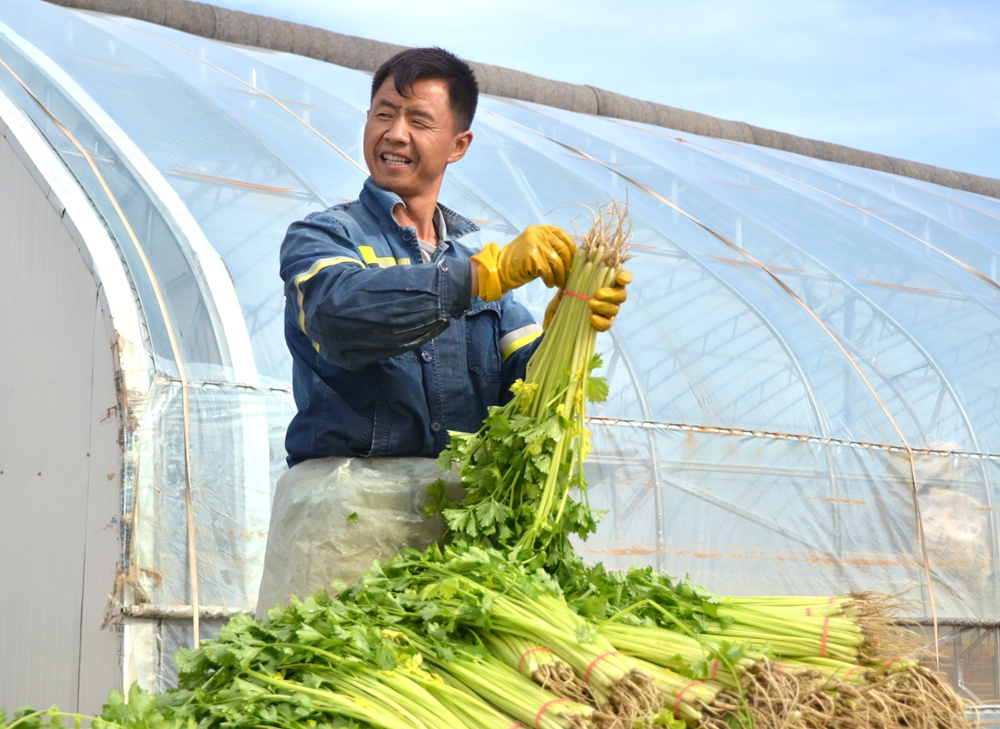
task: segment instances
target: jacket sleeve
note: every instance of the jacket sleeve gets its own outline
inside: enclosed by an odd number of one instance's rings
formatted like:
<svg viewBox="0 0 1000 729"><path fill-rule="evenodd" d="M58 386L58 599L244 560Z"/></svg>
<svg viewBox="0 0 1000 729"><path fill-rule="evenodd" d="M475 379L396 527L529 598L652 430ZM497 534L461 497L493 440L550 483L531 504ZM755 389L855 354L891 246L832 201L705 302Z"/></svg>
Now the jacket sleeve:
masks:
<svg viewBox="0 0 1000 729"><path fill-rule="evenodd" d="M357 371L366 365L414 349L443 331L451 321L462 316L470 308L471 266L467 259L443 257L435 264L399 265L386 268L368 268L363 262L345 227L335 216L328 213L316 213L291 225L281 248L281 275L285 285L286 301L297 319L300 331L306 336L324 359L338 366Z"/></svg>
<svg viewBox="0 0 1000 729"><path fill-rule="evenodd" d="M502 378L502 404L510 399L510 386L518 379L524 379L527 364L542 340L543 334L542 329L523 305L515 301L512 294L508 293L503 297L501 307L501 337L500 342Z"/></svg>

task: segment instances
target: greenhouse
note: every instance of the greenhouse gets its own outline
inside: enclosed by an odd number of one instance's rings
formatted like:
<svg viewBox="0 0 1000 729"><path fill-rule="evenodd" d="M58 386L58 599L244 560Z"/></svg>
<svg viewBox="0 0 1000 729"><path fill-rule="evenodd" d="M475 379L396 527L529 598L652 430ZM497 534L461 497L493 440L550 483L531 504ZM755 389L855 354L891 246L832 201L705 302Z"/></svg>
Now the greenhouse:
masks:
<svg viewBox="0 0 1000 729"><path fill-rule="evenodd" d="M583 553L614 568L645 563L727 594L829 594L878 589L903 599L910 617L939 636L943 663L960 689L977 704L1000 703L1000 534L1000 390L993 367L1000 352L1000 200L965 190L755 145L487 95L480 102L470 154L449 171L440 200L481 226L466 243L506 242L531 223L578 227L587 206L627 198L635 228L630 299L613 330L597 340L612 394L590 413L595 448L587 464L593 504L608 513ZM58 7L38 0L7 0L0 9L0 283L3 399L0 403L0 553L0 707L31 703L94 711L114 686L169 687L177 674L170 656L191 641L195 613L206 636L232 615L256 608L273 489L285 468L284 432L294 409L277 255L286 227L307 214L356 197L367 175L360 146L371 74L299 55L212 40L140 20ZM551 292L534 283L517 294L539 319Z"/></svg>

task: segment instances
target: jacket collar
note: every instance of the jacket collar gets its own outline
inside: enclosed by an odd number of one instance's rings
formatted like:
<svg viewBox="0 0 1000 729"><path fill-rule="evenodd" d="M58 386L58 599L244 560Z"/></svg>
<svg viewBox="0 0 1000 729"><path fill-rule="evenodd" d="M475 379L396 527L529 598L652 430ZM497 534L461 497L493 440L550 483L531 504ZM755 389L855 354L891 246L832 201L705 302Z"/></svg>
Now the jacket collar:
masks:
<svg viewBox="0 0 1000 729"><path fill-rule="evenodd" d="M360 201L379 221L383 225L400 227L392 215L392 210L396 204L405 204L397 194L379 187L370 176L366 180L360 195ZM446 229L445 240L454 240L481 229L470 220L453 211L439 202L437 206L443 215Z"/></svg>

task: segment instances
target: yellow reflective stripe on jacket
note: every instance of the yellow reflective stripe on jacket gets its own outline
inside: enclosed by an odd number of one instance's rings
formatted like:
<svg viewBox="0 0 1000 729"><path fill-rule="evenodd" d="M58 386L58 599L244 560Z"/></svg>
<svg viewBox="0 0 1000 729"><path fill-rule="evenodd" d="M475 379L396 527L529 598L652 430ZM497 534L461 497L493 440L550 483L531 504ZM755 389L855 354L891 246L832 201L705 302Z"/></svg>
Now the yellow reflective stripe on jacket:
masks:
<svg viewBox="0 0 1000 729"><path fill-rule="evenodd" d="M540 326L534 323L519 328L510 332L500 339L500 344L502 361L504 361L515 352L521 348L529 344L541 336L543 332Z"/></svg>
<svg viewBox="0 0 1000 729"><path fill-rule="evenodd" d="M370 265L374 264L382 268L387 268L397 265L397 260L393 257L377 257L373 248L369 246L358 246L358 249L362 256L366 264Z"/></svg>
<svg viewBox="0 0 1000 729"><path fill-rule="evenodd" d="M370 265L374 264L382 268L386 268L398 265L411 265L411 260L407 258L396 259L392 257L378 257L375 253L373 248L369 246L358 246L358 249L362 256L366 264Z"/></svg>
<svg viewBox="0 0 1000 729"><path fill-rule="evenodd" d="M294 281L297 291L299 311L299 321L301 329L307 335L304 307L304 295L300 285L313 277L322 270L328 267L344 263L353 263L359 265L363 265L361 262L354 258L346 256L338 256L318 260L312 265L308 271L295 277ZM319 351L319 345L314 343L315 348Z"/></svg>

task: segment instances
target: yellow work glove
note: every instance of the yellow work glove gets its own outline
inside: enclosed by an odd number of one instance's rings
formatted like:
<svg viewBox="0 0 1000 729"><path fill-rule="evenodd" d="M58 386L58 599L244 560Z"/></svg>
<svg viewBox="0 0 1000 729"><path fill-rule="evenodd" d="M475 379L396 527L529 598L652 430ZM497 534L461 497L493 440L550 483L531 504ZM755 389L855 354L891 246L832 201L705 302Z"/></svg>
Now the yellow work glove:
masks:
<svg viewBox="0 0 1000 729"><path fill-rule="evenodd" d="M622 270L616 278L615 285L598 289L594 296L588 301L588 305L593 312L590 317L591 324L597 331L604 332L611 328L614 319L619 312L620 306L627 298L626 287L632 280L632 274L626 270ZM563 290L559 289L547 306L543 321L543 329L547 330L555 314L562 296Z"/></svg>
<svg viewBox="0 0 1000 729"><path fill-rule="evenodd" d="M508 291L521 286L537 278L541 278L546 286L563 288L576 248L575 244L564 230L555 226L530 226L512 241L502 248L494 243L489 243L478 253L471 258L478 263L478 294L486 302L498 300Z"/></svg>

